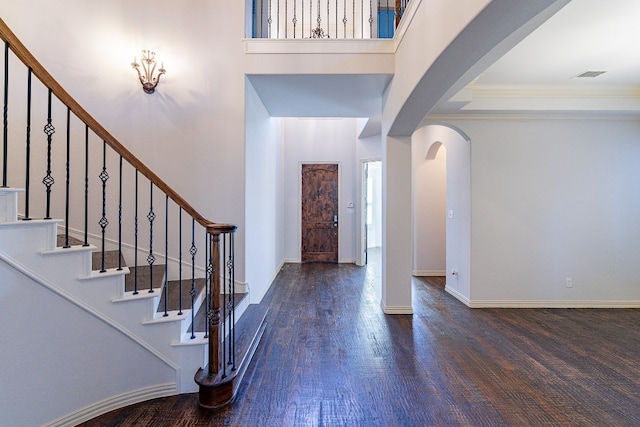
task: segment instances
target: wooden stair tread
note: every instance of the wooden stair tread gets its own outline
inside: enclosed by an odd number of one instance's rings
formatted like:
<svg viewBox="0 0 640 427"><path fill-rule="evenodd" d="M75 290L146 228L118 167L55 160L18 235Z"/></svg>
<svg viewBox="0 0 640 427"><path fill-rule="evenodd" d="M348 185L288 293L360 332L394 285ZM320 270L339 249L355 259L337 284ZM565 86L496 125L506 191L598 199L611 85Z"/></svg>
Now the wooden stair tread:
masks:
<svg viewBox="0 0 640 427"><path fill-rule="evenodd" d="M258 346L266 328L266 319L268 312L268 305L263 303L251 305L247 308L240 320L237 322L235 330L236 370L224 378L220 375L213 377L207 377L207 368L198 370L194 378L195 382L200 386L199 393L199 405L205 408L217 409L229 404L235 397L240 384Z"/></svg>
<svg viewBox="0 0 640 427"><path fill-rule="evenodd" d="M205 303L203 302L195 316L195 322L194 332L206 332L206 312L207 308ZM235 293L235 306L238 307L240 303L248 294L243 293ZM226 295L220 295L221 302L220 300L221 307L225 303L224 299L228 296ZM188 329L191 330L191 325ZM244 314L241 316L244 317Z"/></svg>
<svg viewBox="0 0 640 427"><path fill-rule="evenodd" d="M180 290L179 280L173 280L168 282L168 292L167 309L168 311L180 309L180 294L182 294L182 310L186 310L191 308L191 295L190 295L192 283L191 279L182 279L182 293ZM205 289L205 278L196 278L194 285L198 295ZM162 293L157 312L164 311L164 300L167 293ZM164 286L164 282L162 282L160 286Z"/></svg>

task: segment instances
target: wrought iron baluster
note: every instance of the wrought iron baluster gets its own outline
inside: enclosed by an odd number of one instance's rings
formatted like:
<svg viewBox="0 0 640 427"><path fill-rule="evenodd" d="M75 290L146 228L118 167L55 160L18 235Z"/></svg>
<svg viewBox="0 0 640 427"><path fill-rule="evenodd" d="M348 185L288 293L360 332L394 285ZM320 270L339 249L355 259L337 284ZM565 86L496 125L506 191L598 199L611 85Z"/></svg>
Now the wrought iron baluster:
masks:
<svg viewBox="0 0 640 427"><path fill-rule="evenodd" d="M30 220L29 210L30 200L30 170L31 148L31 117L32 95L32 68L29 67L27 81L27 95L26 140L26 148L25 161L26 165L25 174L25 216L24 220Z"/></svg>
<svg viewBox="0 0 640 427"><path fill-rule="evenodd" d="M229 233L229 242L230 248L228 266L229 272L230 290L231 316L231 322L232 328L230 334L230 343L231 349L230 351L232 359L231 361L232 371L236 371L236 350L235 346L236 342L235 337L235 254L234 233Z"/></svg>
<svg viewBox="0 0 640 427"><path fill-rule="evenodd" d="M117 270L120 271L123 269L122 266L122 185L123 163L123 157L119 155L119 190L118 218L118 266Z"/></svg>
<svg viewBox="0 0 640 427"><path fill-rule="evenodd" d="M369 38L372 38L373 34L373 24L374 20L373 19L373 15L372 0L369 0L369 21L368 19L369 25Z"/></svg>
<svg viewBox="0 0 640 427"><path fill-rule="evenodd" d="M338 36L338 0L336 0L335 5L335 37L337 40Z"/></svg>
<svg viewBox="0 0 640 427"><path fill-rule="evenodd" d="M272 16L272 0L269 0L268 3L268 17L267 21L268 27L268 37L271 38L272 30L272 21L273 23Z"/></svg>
<svg viewBox="0 0 640 427"><path fill-rule="evenodd" d="M69 223L70 201L70 117L71 113L70 108L67 108L67 117L66 124L67 128L66 139L66 169L65 208L65 226L64 243L63 248L69 248Z"/></svg>
<svg viewBox="0 0 640 427"><path fill-rule="evenodd" d="M356 0L353 0L352 7L352 38L356 39L355 35L356 23Z"/></svg>
<svg viewBox="0 0 640 427"><path fill-rule="evenodd" d="M293 7L293 17L292 21L293 25L293 37L295 40L296 36L296 32L297 16L297 2L298 1L294 0Z"/></svg>
<svg viewBox="0 0 640 427"><path fill-rule="evenodd" d="M343 21L342 19L343 25L343 38L346 38L347 36L347 30L346 25L348 21L347 20L347 1L345 0L343 0Z"/></svg>
<svg viewBox="0 0 640 427"><path fill-rule="evenodd" d="M135 171L135 186L134 194L135 192L134 207L134 290L133 295L138 295L138 272L139 268L138 259L138 239L139 217L138 206L139 184L139 172L137 168Z"/></svg>
<svg viewBox="0 0 640 427"><path fill-rule="evenodd" d="M190 293L192 310L191 311L191 339L195 338L195 312L193 309L195 304L195 299L197 296L197 291L195 285L195 257L197 253L197 249L195 245L195 219L192 218L192 240L190 249L191 261L191 288Z"/></svg>
<svg viewBox="0 0 640 427"><path fill-rule="evenodd" d="M164 313L163 317L168 317L168 300L169 296L168 281L168 254L169 240L168 235L169 229L168 225L169 217L169 211L168 209L169 199L168 195L165 195L165 269L164 292Z"/></svg>
<svg viewBox="0 0 640 427"><path fill-rule="evenodd" d="M313 21L312 15L313 11L312 12L313 6L313 0L309 0L309 37L311 38L313 35L312 21Z"/></svg>
<svg viewBox="0 0 640 427"><path fill-rule="evenodd" d="M206 310L205 309L206 316L205 329L205 333L204 337L208 339L209 333L209 325L211 318L212 314L209 301L210 295L210 266L209 257L210 243L208 240L209 235L205 234L205 273L205 300L204 302Z"/></svg>
<svg viewBox="0 0 640 427"><path fill-rule="evenodd" d="M47 136L47 167L46 174L42 181L46 188L46 215L44 219L51 219L50 211L51 203L51 188L55 181L51 173L51 161L52 137L55 132L55 128L52 124L52 90L48 89L48 102L47 123L44 127L43 131Z"/></svg>
<svg viewBox="0 0 640 427"><path fill-rule="evenodd" d="M229 293L229 307L230 317L229 322L230 326L229 335L229 365L231 365L231 371L236 371L236 365L236 299L235 262L234 233L228 233L227 238L229 245L229 256L227 260L227 268L229 279L229 284L227 288Z"/></svg>
<svg viewBox="0 0 640 427"><path fill-rule="evenodd" d="M178 221L179 225L179 236L178 240L179 254L179 273L178 271L179 277L179 308L178 315L183 315L182 308L183 304L182 295L183 288L182 275L182 245L183 241L182 236L182 209L180 206L179 211L179 217ZM192 306L192 312L193 310L193 304Z"/></svg>
<svg viewBox="0 0 640 427"><path fill-rule="evenodd" d="M227 336L227 324L228 322L226 296L226 269L224 265L220 265L221 272L217 273L222 275L221 282L222 285L218 297L221 301L222 317L222 332L221 336L223 341L221 346L222 354L221 358L223 367L223 373L222 377L226 378L227 367L226 363L227 355L227 348L225 345L225 339ZM222 234L222 259L224 264L226 258L226 239L225 234Z"/></svg>
<svg viewBox="0 0 640 427"><path fill-rule="evenodd" d="M99 177L102 182L102 216L98 222L98 223L101 228L101 268L100 272L102 273L106 272L105 263L105 236L106 228L109 223L106 217L106 184L109 177L106 167L106 141L103 141L103 165L101 173L100 172Z"/></svg>
<svg viewBox="0 0 640 427"><path fill-rule="evenodd" d="M153 252L153 224L156 217L153 208L153 182L150 181L150 209L147 218L149 222L149 253L147 257L147 262L149 266L149 276L150 284L149 293L154 293L153 284L153 265L156 259L156 258Z"/></svg>
<svg viewBox="0 0 640 427"><path fill-rule="evenodd" d="M88 241L88 204L89 182L89 129L88 125L85 125L85 186L84 209L84 241L83 246L89 246Z"/></svg>
<svg viewBox="0 0 640 427"><path fill-rule="evenodd" d="M4 95L3 118L3 166L2 187L7 188L8 186L7 182L8 172L8 102L9 80L9 43L5 41L4 58Z"/></svg>

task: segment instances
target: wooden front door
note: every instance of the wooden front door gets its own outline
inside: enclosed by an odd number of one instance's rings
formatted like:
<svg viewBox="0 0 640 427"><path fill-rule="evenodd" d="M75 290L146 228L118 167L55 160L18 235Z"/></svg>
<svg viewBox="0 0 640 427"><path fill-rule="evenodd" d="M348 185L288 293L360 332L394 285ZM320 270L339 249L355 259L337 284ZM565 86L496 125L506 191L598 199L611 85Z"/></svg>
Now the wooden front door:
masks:
<svg viewBox="0 0 640 427"><path fill-rule="evenodd" d="M301 258L302 262L338 262L338 164L302 164L302 243Z"/></svg>

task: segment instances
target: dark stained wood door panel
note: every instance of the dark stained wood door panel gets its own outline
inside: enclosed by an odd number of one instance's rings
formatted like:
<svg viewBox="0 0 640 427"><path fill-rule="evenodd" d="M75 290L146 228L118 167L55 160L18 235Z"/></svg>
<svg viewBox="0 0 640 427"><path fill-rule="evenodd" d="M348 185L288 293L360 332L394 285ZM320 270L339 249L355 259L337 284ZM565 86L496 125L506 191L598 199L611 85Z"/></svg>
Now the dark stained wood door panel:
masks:
<svg viewBox="0 0 640 427"><path fill-rule="evenodd" d="M302 233L301 258L302 262L338 262L338 164L302 164Z"/></svg>

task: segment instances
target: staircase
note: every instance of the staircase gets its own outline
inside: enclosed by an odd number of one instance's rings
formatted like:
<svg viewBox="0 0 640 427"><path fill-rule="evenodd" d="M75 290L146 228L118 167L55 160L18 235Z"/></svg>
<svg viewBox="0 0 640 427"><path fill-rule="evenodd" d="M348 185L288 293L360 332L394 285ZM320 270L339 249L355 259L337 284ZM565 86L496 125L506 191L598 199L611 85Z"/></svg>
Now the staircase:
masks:
<svg viewBox="0 0 640 427"><path fill-rule="evenodd" d="M166 294L162 285L164 265L154 265L157 281L153 293L143 289L134 295L132 278L136 272L126 266L126 259L119 262L125 266L118 268L118 251L105 251L107 271L101 272L102 255L94 245L84 246L81 240L69 238L70 247L62 248L64 237L57 233L61 220L17 220L18 195L22 190L0 187L0 263L65 299L67 305L73 305L106 323L129 340L144 348L143 358L138 360L122 355L131 365L143 365L146 358L155 358L175 371L175 382L141 390L132 390L130 395L120 395L112 401L108 399L81 408L60 418L54 425L67 425L87 420L117 407L161 396L198 391L198 386L194 381L194 374L208 363L208 339L205 335L204 279L197 279L198 296L193 308L196 321L192 332L192 309L188 304L179 311L175 302L180 296ZM266 307L259 305L249 305L245 295L236 295L236 316L239 320L236 327L236 354L240 360L238 373L221 382L221 387L205 389L204 406L217 408L227 403L235 396L239 384L264 330L265 325ZM148 267L142 266L138 275L142 284L149 275ZM83 351L78 348L69 348L69 352ZM52 314L50 320L57 322L56 315ZM69 324L66 328L73 329L75 325ZM168 309L165 314L165 298Z"/></svg>
<svg viewBox="0 0 640 427"><path fill-rule="evenodd" d="M11 396L0 407L7 425L74 425L121 406L157 397L198 391L201 407L219 408L234 400L240 383L265 328L266 308L250 304L242 291L236 292L234 252L235 225L210 222L111 135L58 84L0 19L0 37L4 42L4 116L0 172L0 311L6 324L14 320L14 328L3 333L0 371L2 396ZM43 100L45 144L31 145L32 79L49 93ZM25 97L8 97L15 72L7 73L9 62L24 64L24 76L17 75L16 90L24 90L23 76L28 80ZM66 124L57 118L66 113ZM25 189L15 188L17 182Z"/></svg>

